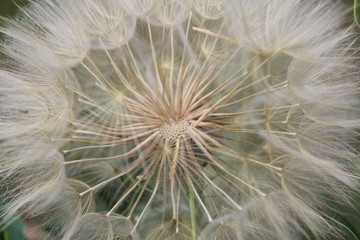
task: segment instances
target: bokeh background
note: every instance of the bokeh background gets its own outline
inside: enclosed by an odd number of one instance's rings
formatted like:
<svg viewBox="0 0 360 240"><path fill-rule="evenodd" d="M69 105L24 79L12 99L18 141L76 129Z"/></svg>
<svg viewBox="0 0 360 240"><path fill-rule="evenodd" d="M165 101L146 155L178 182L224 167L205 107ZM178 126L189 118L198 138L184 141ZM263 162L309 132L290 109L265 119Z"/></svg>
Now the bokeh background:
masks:
<svg viewBox="0 0 360 240"><path fill-rule="evenodd" d="M0 16L10 16L14 15L17 11L16 4L21 5L22 5L26 3L26 0L0 0Z"/></svg>

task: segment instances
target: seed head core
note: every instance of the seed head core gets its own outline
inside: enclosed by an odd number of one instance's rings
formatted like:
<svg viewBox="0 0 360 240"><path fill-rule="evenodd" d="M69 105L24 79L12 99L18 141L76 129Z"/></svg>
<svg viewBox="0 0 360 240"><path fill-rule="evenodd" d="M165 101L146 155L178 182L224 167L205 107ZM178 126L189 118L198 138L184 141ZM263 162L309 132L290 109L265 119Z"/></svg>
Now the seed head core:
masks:
<svg viewBox="0 0 360 240"><path fill-rule="evenodd" d="M183 134L187 132L189 125L190 127L190 123L189 121L185 119L182 119L178 121L170 121L169 123L165 123L160 126L159 130L161 135L166 139L167 139L172 142L175 141L182 136L183 136Z"/></svg>

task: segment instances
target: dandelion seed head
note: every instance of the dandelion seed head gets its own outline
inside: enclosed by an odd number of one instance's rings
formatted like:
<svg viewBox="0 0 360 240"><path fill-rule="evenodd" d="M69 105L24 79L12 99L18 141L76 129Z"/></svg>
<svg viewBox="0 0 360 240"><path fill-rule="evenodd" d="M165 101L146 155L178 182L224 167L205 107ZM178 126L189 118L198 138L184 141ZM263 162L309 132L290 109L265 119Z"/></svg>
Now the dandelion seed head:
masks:
<svg viewBox="0 0 360 240"><path fill-rule="evenodd" d="M28 222L37 222L42 230L55 239L89 240L134 239L194 239L206 240L233 239L323 239L340 236L341 228L328 210L329 203L349 203L352 189L357 185L355 167L359 160L356 139L359 125L358 70L353 29L345 21L347 10L337 1L297 1L155 0L85 0L77 1L47 0L35 1L24 7L16 20L4 20L2 31L7 37L0 50L9 61L0 64L0 180L6 220L19 210Z"/></svg>

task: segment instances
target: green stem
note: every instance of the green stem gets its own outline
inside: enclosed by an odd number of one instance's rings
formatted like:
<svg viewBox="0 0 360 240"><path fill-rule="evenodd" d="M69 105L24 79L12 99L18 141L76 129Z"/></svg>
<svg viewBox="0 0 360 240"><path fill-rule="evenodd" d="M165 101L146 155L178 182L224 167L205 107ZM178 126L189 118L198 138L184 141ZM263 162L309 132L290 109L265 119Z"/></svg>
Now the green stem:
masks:
<svg viewBox="0 0 360 240"><path fill-rule="evenodd" d="M353 10L354 14L354 18L357 25L358 26L360 27L360 1L358 0L354 0L354 6Z"/></svg>
<svg viewBox="0 0 360 240"><path fill-rule="evenodd" d="M196 217L194 197L193 193L191 189L189 189L189 200L190 212L191 222L192 228L191 226L192 232L192 236L193 240L196 240Z"/></svg>

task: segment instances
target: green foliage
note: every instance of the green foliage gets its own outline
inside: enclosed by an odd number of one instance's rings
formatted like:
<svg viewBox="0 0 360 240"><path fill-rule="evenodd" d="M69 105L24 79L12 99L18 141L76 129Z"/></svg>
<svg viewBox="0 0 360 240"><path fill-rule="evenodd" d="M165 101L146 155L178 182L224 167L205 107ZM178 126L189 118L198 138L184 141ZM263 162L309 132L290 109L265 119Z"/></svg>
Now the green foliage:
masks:
<svg viewBox="0 0 360 240"><path fill-rule="evenodd" d="M28 1L26 0L14 0L16 1L10 0L1 0L0 3L0 15L2 16L6 16L10 17L14 15L17 11L16 5L23 5Z"/></svg>
<svg viewBox="0 0 360 240"><path fill-rule="evenodd" d="M28 239L24 236L23 232L25 225L21 220L22 219L18 218L5 229L5 231L0 233L0 240L26 240Z"/></svg>

